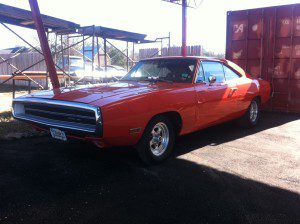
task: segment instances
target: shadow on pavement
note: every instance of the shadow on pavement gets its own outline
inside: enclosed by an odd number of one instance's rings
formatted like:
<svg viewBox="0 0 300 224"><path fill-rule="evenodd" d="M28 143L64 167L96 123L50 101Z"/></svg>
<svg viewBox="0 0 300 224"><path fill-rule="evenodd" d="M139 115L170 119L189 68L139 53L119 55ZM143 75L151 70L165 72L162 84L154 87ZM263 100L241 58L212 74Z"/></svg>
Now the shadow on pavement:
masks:
<svg viewBox="0 0 300 224"><path fill-rule="evenodd" d="M55 142L49 142L48 138L37 138L1 143L0 156L0 223L300 223L300 195L295 193L243 178L202 165L178 158L174 158L161 165L147 168L141 166L134 150L130 148L112 149L100 151L85 144L74 143L62 144ZM177 152L182 154L215 141L218 144L288 122L289 120L271 124L264 124L254 129L243 132L235 131L231 128L229 133L227 127L215 127L218 132L225 133L219 141L210 134L215 132L214 128L184 137L179 142L187 151ZM203 142L203 135L210 138ZM201 140L194 142L199 134ZM186 139L191 138L192 143Z"/></svg>

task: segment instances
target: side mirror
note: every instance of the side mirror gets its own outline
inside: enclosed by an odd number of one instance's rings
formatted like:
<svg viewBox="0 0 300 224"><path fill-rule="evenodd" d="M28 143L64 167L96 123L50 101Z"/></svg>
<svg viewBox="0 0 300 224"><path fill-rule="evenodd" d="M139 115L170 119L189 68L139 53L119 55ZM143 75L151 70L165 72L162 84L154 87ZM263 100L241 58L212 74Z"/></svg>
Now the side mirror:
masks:
<svg viewBox="0 0 300 224"><path fill-rule="evenodd" d="M208 80L210 85L214 83L215 81L216 83L216 77L212 75L213 76L209 76Z"/></svg>

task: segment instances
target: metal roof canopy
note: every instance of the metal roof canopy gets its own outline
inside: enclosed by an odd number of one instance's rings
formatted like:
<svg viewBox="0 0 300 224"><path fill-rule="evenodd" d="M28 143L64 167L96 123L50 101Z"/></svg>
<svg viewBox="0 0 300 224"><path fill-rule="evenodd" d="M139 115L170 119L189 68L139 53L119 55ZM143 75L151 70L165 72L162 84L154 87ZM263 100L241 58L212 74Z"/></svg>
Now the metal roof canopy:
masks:
<svg viewBox="0 0 300 224"><path fill-rule="evenodd" d="M0 4L0 22L9 24L23 27L32 29L36 29L34 23L32 16L32 12L31 11L18 8L10 6L4 4ZM45 15L42 15L42 19L45 29L58 30L72 30L74 31L80 27L80 25L72 22Z"/></svg>
<svg viewBox="0 0 300 224"><path fill-rule="evenodd" d="M117 40L122 41L139 43L142 42L146 42L148 41L144 38L148 35L131 32L110 28L99 26L89 26L87 27L82 27L77 31L81 34L89 36L93 36L104 38Z"/></svg>
<svg viewBox="0 0 300 224"><path fill-rule="evenodd" d="M58 81L57 75L55 67L62 71L63 73L70 77L64 70L54 63L47 38L47 36L50 32L56 34L55 51L54 55L57 54L56 48L57 44L57 36L60 35L61 44L63 35L67 35L67 48L63 48L59 51L63 53L63 52L80 43L83 43L83 50L85 45L83 42L92 36L92 43L93 47L92 54L94 55L94 52L95 40L98 48L100 50L98 40L99 37L104 39L104 53L105 69L107 66L107 43L108 43L122 54L127 57L127 71L130 63L134 64L134 45L142 43L152 43L160 39L162 44L162 38L158 38L154 41L150 40L145 40L146 35L137 33L93 25L91 26L82 27L78 24L68 21L41 14L39 8L37 0L29 0L31 11L26 10L6 5L0 3L0 24L10 31L31 47L44 56L44 59L37 62L21 71L15 66L10 64L11 67L15 68L17 72L14 72L11 77L0 84L4 84L18 74L21 74L26 77L31 81L36 82L25 74L23 72L29 69L35 65L43 61L46 61L48 72L53 88L57 88L61 85ZM33 29L37 30L42 50L41 51L32 45L22 37L4 24L9 24L21 27ZM106 39L112 39L127 42L126 54L125 54ZM79 37L83 37L83 39L75 44L69 45L69 38ZM133 42L133 59L129 59L129 48L128 43ZM2 58L3 62L7 63L5 59ZM98 61L100 65L100 59L98 55ZM169 36L169 47L170 45L170 34ZM73 34L79 34L78 36L74 36ZM94 57L92 59L94 65ZM88 36L87 39L83 36ZM85 57L83 52L83 58ZM46 81L48 78L46 75Z"/></svg>
<svg viewBox="0 0 300 224"><path fill-rule="evenodd" d="M80 25L69 21L45 15L41 15L42 19L45 29L49 30L49 29L53 32L60 34L73 34L78 33L89 36L95 36L109 39L113 39L123 41L139 43L141 42L146 43L153 42L151 41L145 40L146 35L132 32L99 26L80 27ZM0 22L32 29L36 29L34 23L32 16L32 12L28 10L22 9L15 7L6 5L0 3Z"/></svg>

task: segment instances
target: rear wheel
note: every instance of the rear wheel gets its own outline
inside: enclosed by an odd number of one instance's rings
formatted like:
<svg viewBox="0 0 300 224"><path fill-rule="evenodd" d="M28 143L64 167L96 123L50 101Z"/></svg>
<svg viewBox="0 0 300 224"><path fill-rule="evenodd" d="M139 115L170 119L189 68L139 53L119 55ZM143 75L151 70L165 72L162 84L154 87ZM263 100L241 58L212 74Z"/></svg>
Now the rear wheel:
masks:
<svg viewBox="0 0 300 224"><path fill-rule="evenodd" d="M260 116L260 101L258 98L254 98L251 102L251 103L247 111L238 121L239 125L242 127L249 128L253 127L258 123Z"/></svg>
<svg viewBox="0 0 300 224"><path fill-rule="evenodd" d="M167 159L171 153L173 148L174 140L174 129L172 124L167 117L160 116L152 119L147 126L140 141L137 145L137 149L139 156L144 163L148 165L156 164L161 162Z"/></svg>

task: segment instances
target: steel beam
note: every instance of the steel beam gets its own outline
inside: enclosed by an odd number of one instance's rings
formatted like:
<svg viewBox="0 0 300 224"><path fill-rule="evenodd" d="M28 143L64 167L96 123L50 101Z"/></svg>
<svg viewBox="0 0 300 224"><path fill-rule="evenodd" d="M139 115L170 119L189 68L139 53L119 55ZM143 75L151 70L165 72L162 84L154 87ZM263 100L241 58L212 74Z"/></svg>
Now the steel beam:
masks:
<svg viewBox="0 0 300 224"><path fill-rule="evenodd" d="M182 0L182 56L187 56L187 48L186 44L187 30L187 0Z"/></svg>
<svg viewBox="0 0 300 224"><path fill-rule="evenodd" d="M47 68L53 88L56 89L60 87L60 86L54 62L51 53L49 45L47 39L44 26L42 21L40 12L37 0L29 0L29 2L33 18L38 35L41 47L45 60Z"/></svg>

